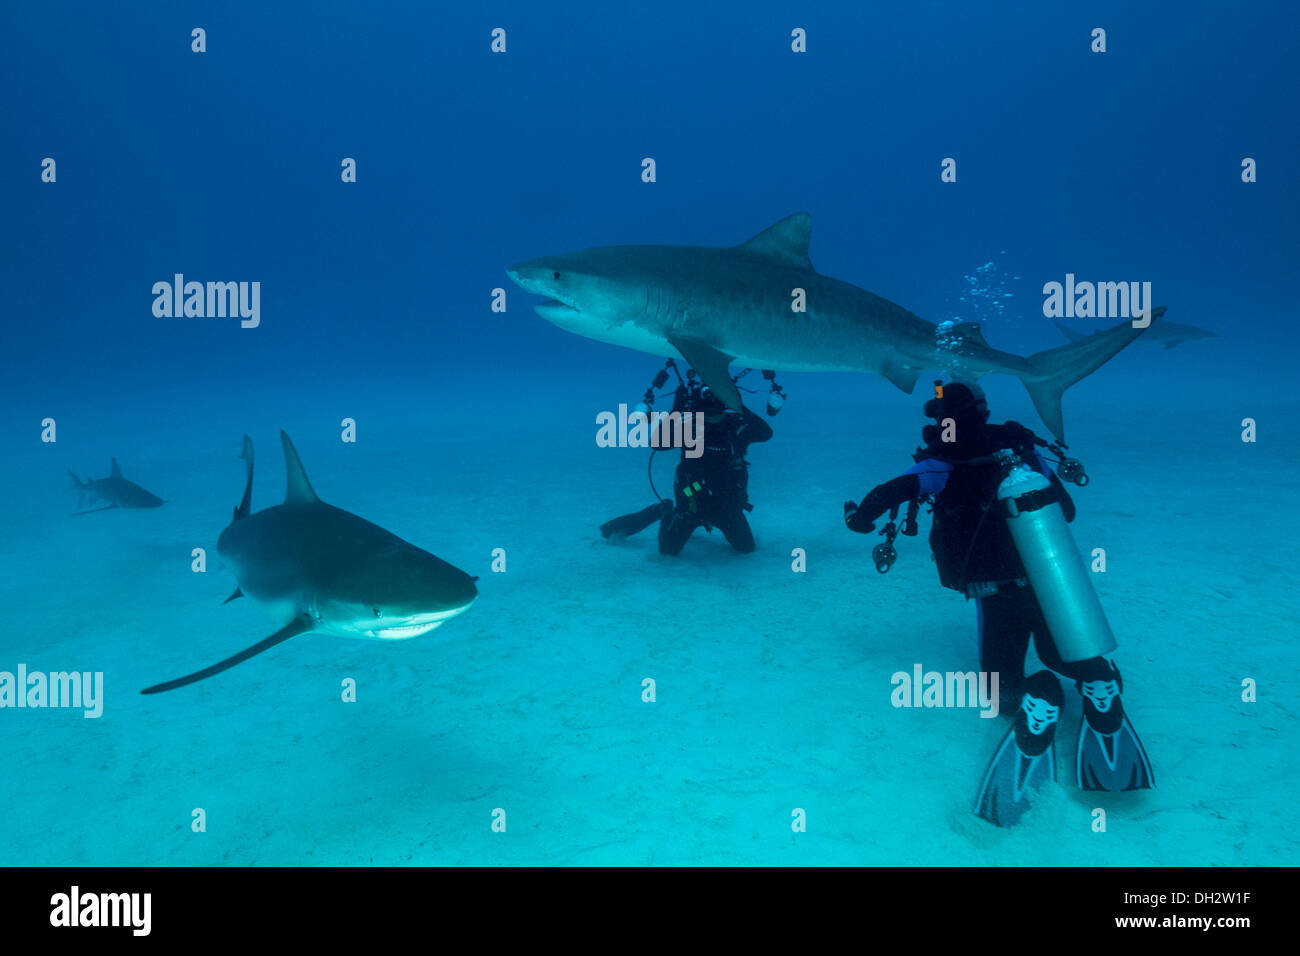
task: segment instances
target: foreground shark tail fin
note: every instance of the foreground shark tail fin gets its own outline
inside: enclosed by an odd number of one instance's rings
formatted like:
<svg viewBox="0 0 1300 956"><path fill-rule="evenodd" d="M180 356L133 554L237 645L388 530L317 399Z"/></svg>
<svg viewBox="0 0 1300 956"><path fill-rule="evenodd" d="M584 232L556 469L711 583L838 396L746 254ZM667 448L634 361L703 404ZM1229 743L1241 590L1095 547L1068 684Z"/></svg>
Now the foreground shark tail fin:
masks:
<svg viewBox="0 0 1300 956"><path fill-rule="evenodd" d="M320 501L307 477L297 452L289 436L283 430L280 432L286 461L286 493L285 504L310 504Z"/></svg>
<svg viewBox="0 0 1300 956"><path fill-rule="evenodd" d="M235 509L232 522L249 516L251 509L251 499L254 459L252 439L246 433L243 437L243 443L240 458L246 462L246 484L241 502Z"/></svg>
<svg viewBox="0 0 1300 956"><path fill-rule="evenodd" d="M1026 359L1028 370L1020 376L1040 418L1057 439L1064 441L1064 431L1061 401L1065 390L1100 367L1139 336L1149 326L1135 327L1127 321L1110 329L1089 335L1078 341L1034 354ZM1151 320L1159 318L1166 310L1164 306L1151 310Z"/></svg>
<svg viewBox="0 0 1300 956"><path fill-rule="evenodd" d="M204 669L174 680L152 686L141 691L146 696L175 689L213 676L265 651L274 646L311 629L311 623L306 617L299 617L264 640L234 655Z"/></svg>

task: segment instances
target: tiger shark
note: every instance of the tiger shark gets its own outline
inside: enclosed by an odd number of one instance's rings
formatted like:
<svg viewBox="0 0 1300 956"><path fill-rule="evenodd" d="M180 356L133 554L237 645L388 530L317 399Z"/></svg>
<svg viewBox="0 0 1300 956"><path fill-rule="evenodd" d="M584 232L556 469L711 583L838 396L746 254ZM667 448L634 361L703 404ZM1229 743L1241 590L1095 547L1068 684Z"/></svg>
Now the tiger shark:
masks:
<svg viewBox="0 0 1300 956"><path fill-rule="evenodd" d="M389 641L408 639L428 633L468 609L477 597L474 577L359 516L322 502L313 490L290 438L281 430L287 477L285 502L252 514L253 441L244 435L242 457L246 463L246 484L242 501L218 541L218 552L239 583L225 603L245 595L264 605L281 627L267 638L226 659L192 674L144 689L143 694L161 693L208 678L298 635L314 631L338 636Z"/></svg>
<svg viewBox="0 0 1300 956"><path fill-rule="evenodd" d="M80 480L69 468L68 472L79 494L79 507L84 507L87 501L107 501L107 506L75 512L74 514L85 514L117 508L132 509L149 509L159 507L165 502L139 485L124 478L115 457L111 459L111 473L109 478Z"/></svg>
<svg viewBox="0 0 1300 956"><path fill-rule="evenodd" d="M1010 374L1022 380L1042 421L1059 440L1065 438L1061 401L1064 390L1094 371L1140 335L1146 326L1126 322L1077 342L1024 357L989 347L976 323L932 323L873 293L817 272L810 259L811 216L797 212L741 244L733 247L610 246L516 263L507 273L524 290L546 298L535 310L554 325L589 338L662 356L680 354L727 405L739 412L742 398L728 372L729 365L784 371L864 371L878 374L910 394L923 369L941 369L968 381L989 373ZM802 291L804 310L794 310ZM1164 307L1151 310L1153 319L1164 313Z"/></svg>

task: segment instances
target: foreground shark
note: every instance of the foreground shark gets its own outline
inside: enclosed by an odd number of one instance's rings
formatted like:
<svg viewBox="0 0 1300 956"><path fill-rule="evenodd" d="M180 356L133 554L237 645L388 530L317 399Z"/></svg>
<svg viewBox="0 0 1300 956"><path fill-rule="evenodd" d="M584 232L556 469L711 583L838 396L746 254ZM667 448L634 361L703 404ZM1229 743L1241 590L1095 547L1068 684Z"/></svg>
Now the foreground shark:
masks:
<svg viewBox="0 0 1300 956"><path fill-rule="evenodd" d="M231 657L195 673L144 689L142 694L160 693L210 677L297 635L314 631L340 636L384 640L408 639L427 633L469 608L477 595L473 577L358 516L320 501L312 489L292 442L282 430L281 436L286 463L287 490L284 503L250 515L254 452L250 438L243 436L247 478L243 499L218 541L218 552L239 583L228 601L246 595L263 604L283 626L269 637Z"/></svg>
<svg viewBox="0 0 1300 956"><path fill-rule="evenodd" d="M69 474L79 493L79 507L84 507L86 502L105 501L109 503L104 507L75 512L75 514L84 514L117 508L147 509L159 507L166 502L139 486L123 477L116 458L111 458L111 475L107 478L82 481L69 469Z"/></svg>
<svg viewBox="0 0 1300 956"><path fill-rule="evenodd" d="M1142 340L1143 344L1160 345L1168 349L1187 341L1212 337L1217 337L1217 333L1193 326L1164 321L1154 323ZM1072 342L1084 341L1092 334L1077 331L1054 320L1054 325Z"/></svg>
<svg viewBox="0 0 1300 956"><path fill-rule="evenodd" d="M1074 343L1024 357L990 348L975 323L929 323L897 305L853 285L817 273L808 256L812 218L801 212L786 218L741 245L732 247L612 246L533 260L513 266L507 273L523 289L548 298L536 307L538 314L562 328L590 338L662 356L678 352L732 409L741 409L740 395L728 373L728 365L784 371L875 371L909 394L923 369L941 369L966 379L994 371L1016 376L1024 383L1042 420L1058 439L1063 439L1062 391L1098 368L1143 332L1128 322ZM792 311L795 289L805 290L806 312Z"/></svg>

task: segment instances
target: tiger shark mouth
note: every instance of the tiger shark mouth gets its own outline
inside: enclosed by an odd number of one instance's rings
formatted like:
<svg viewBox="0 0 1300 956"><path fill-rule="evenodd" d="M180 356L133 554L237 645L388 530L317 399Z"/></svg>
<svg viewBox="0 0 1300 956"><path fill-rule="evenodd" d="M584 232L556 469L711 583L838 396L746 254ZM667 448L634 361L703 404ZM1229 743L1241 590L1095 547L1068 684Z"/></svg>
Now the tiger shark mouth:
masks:
<svg viewBox="0 0 1300 956"><path fill-rule="evenodd" d="M534 306L536 313L546 320L558 325L562 325L580 315L582 310L555 299L547 299Z"/></svg>
<svg viewBox="0 0 1300 956"><path fill-rule="evenodd" d="M543 301L535 305L535 311L544 318L553 321L557 318L570 317L577 314L581 311L572 303L557 295L551 283L525 271L524 267L508 269L507 273L512 280L527 292L544 297Z"/></svg>

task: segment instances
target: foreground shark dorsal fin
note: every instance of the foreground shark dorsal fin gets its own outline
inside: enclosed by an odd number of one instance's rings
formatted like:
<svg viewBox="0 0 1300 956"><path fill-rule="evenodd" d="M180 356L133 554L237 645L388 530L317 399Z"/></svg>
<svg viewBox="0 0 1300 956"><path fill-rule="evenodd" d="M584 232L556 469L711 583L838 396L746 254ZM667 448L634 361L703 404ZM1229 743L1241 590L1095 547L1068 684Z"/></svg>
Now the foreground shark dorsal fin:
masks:
<svg viewBox="0 0 1300 956"><path fill-rule="evenodd" d="M739 392L731 378L729 370L733 357L703 342L669 333L667 338L700 377L726 405L736 411L741 412L744 408Z"/></svg>
<svg viewBox="0 0 1300 956"><path fill-rule="evenodd" d="M141 691L142 694L149 695L167 691L199 681L228 669L293 637L310 630L313 624L307 617L297 617L287 625L262 641L234 655L204 669L174 680L152 686Z"/></svg>
<svg viewBox="0 0 1300 956"><path fill-rule="evenodd" d="M115 457L111 457L111 473L110 477L115 478L123 478L122 473Z"/></svg>
<svg viewBox="0 0 1300 956"><path fill-rule="evenodd" d="M809 255L809 246L811 234L811 216L807 213L796 213L778 222L736 248L749 254L775 260L787 266L814 271Z"/></svg>
<svg viewBox="0 0 1300 956"><path fill-rule="evenodd" d="M289 436L282 429L281 436L286 462L286 492L285 505L305 505L319 502L319 498L314 491L307 477L297 452Z"/></svg>

